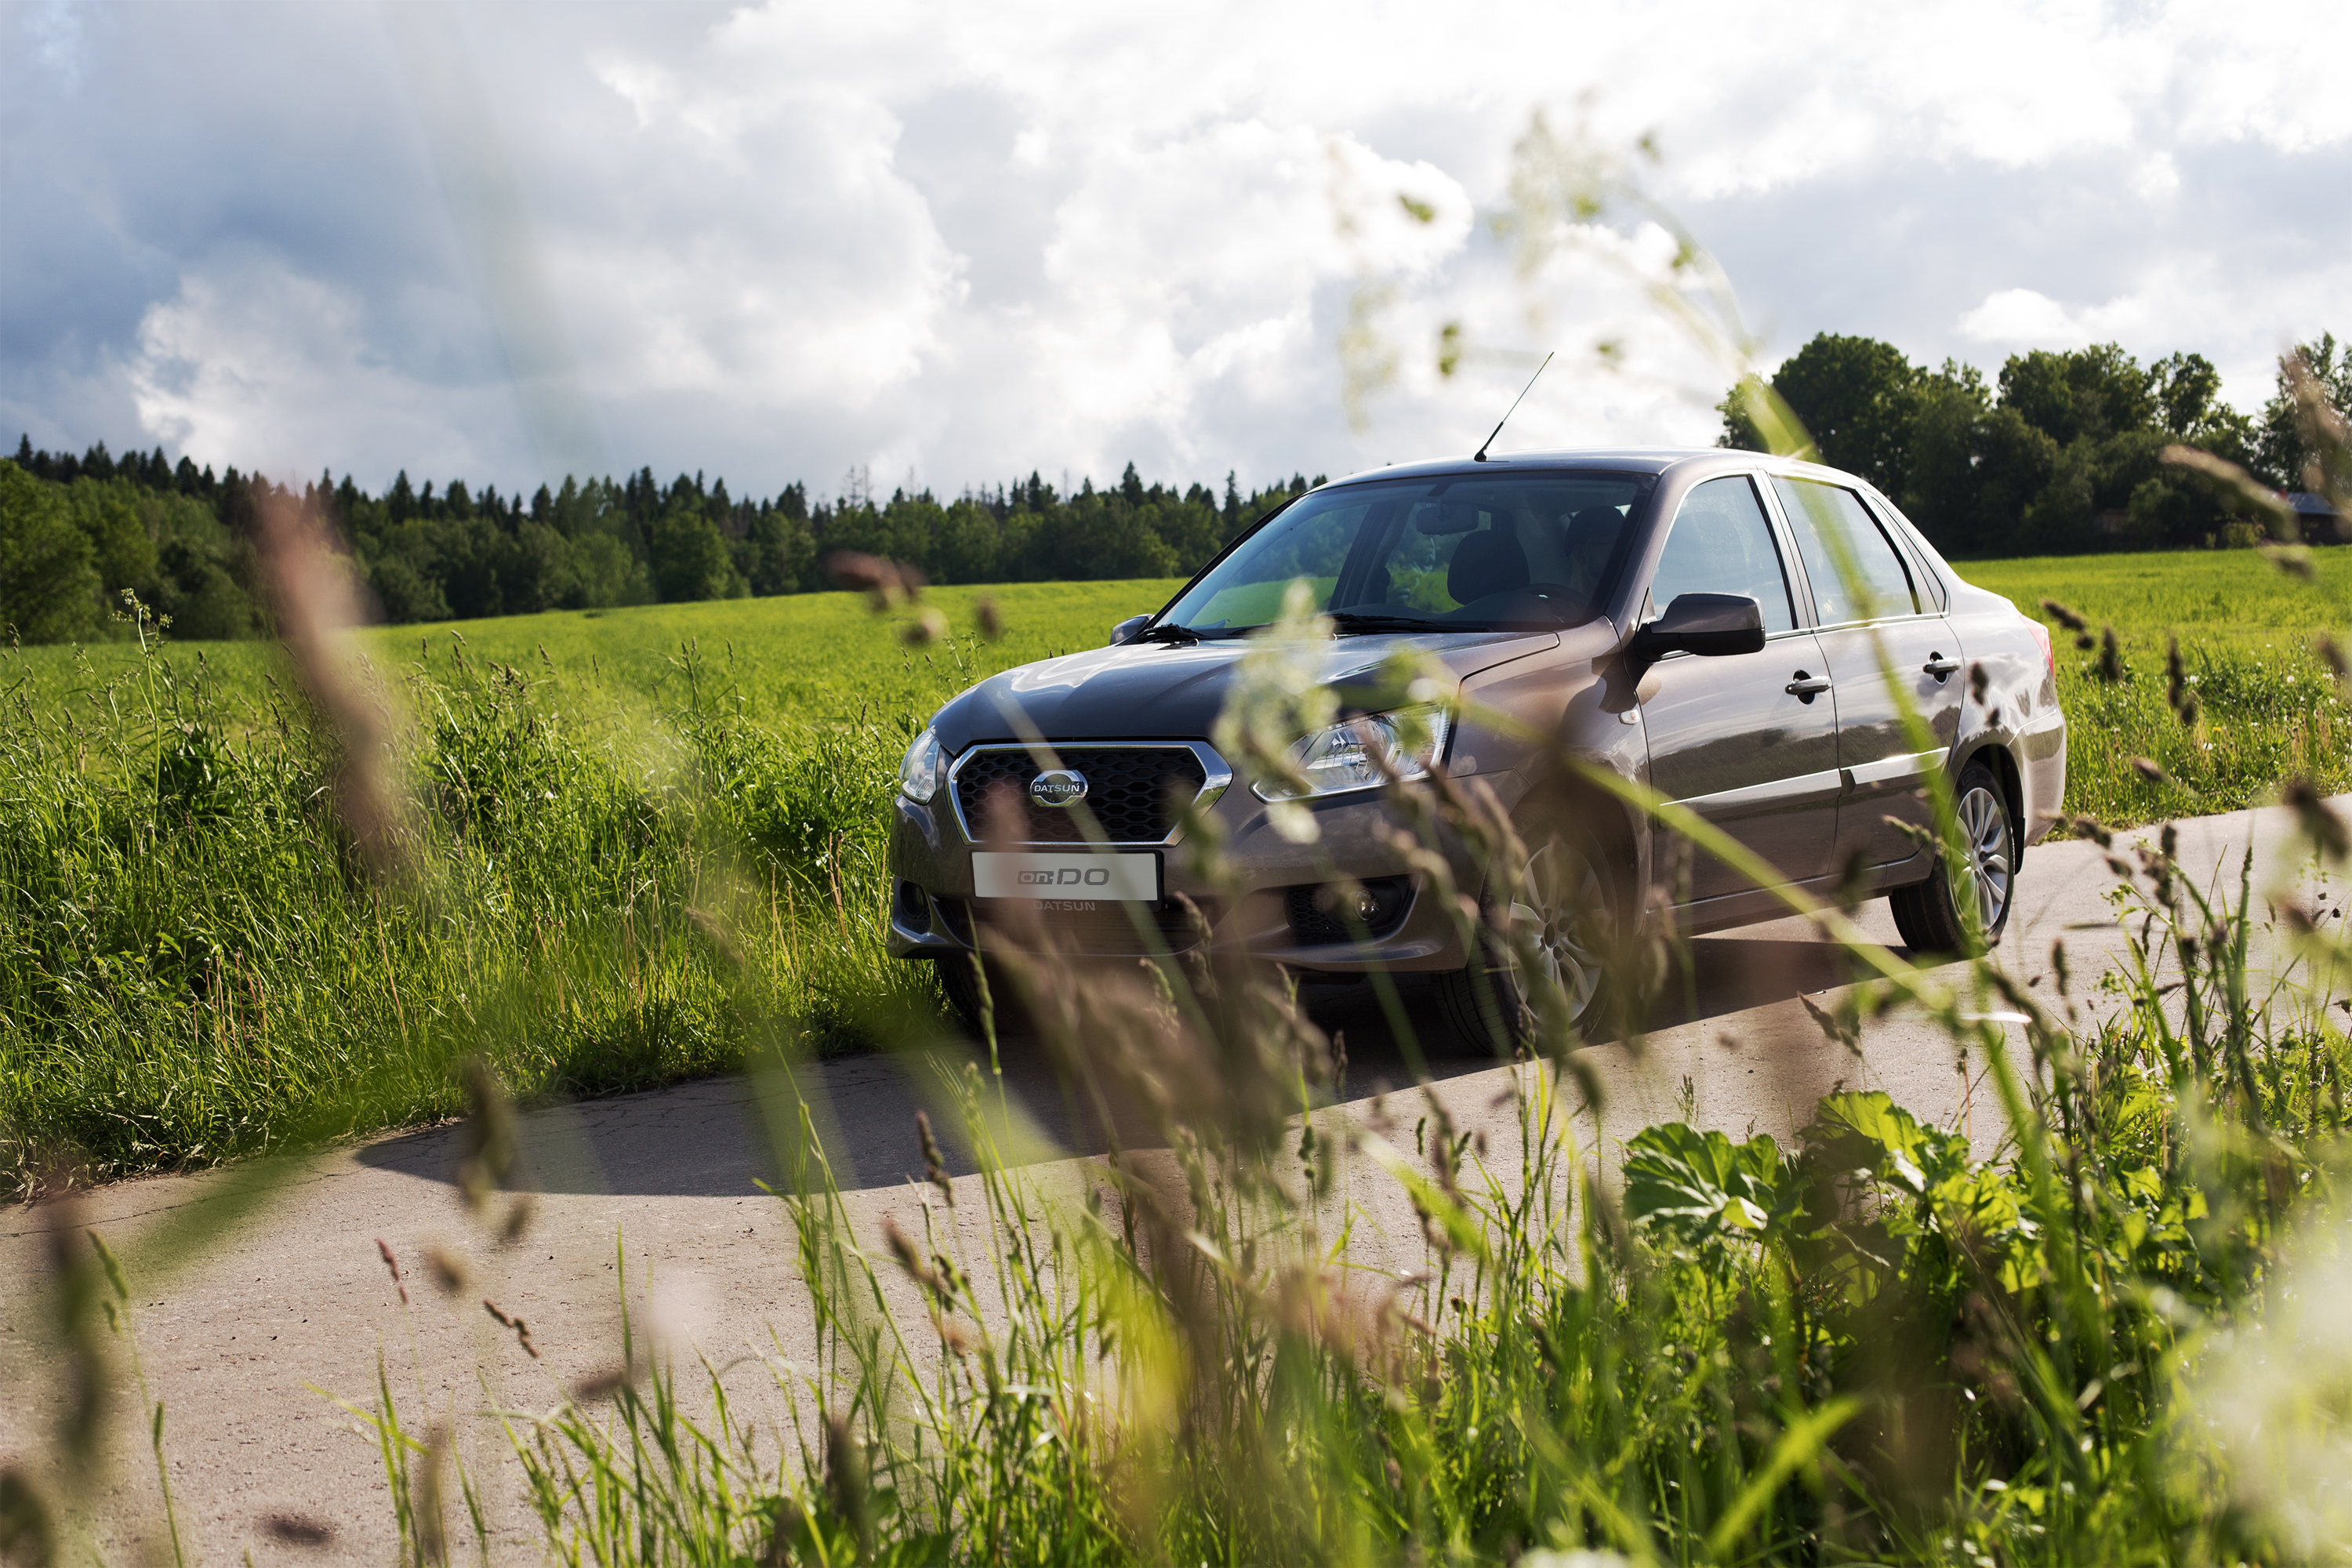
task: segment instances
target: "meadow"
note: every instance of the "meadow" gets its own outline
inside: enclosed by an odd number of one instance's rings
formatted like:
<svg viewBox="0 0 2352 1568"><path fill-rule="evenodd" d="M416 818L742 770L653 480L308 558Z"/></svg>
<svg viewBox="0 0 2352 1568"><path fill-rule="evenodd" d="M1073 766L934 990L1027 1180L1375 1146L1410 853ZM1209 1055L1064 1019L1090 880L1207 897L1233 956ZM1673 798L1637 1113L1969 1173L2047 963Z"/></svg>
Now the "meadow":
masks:
<svg viewBox="0 0 2352 1568"><path fill-rule="evenodd" d="M2291 576L2254 551L2177 552L1959 563L1961 574L2047 622L2040 602L2054 598L2085 619L2095 639L2110 627L2116 636L2123 679L2104 678L2100 648L2082 649L2053 626L2061 698L2071 729L2067 808L2116 826L2232 810L2266 801L2289 776L2307 776L2330 795L2352 788L2352 735L2336 676L2314 645L2322 635L2352 644L2352 552L2322 549L2312 553L2309 581ZM2184 723L2168 700L2168 653L2175 637L2198 711L2194 723ZM2165 776L2153 780L2133 765L2137 758L2156 762Z"/></svg>
<svg viewBox="0 0 2352 1568"><path fill-rule="evenodd" d="M1310 1108L1346 1089L1340 1050L1291 1008L1279 974L1162 963L1155 984L1081 983L1051 961L1015 970L1051 1058L1090 1103L1150 1107L1160 1161L1091 1165L1083 1205L1025 1167L979 1063L950 1092L978 1188L933 1173L942 1202L919 1234L854 1235L805 1108L773 1094L780 1192L820 1335L817 1365L764 1363L804 1416L772 1436L730 1420L721 1367L699 1397L628 1336L610 1376L503 1419L551 1558L580 1563L1364 1561L1571 1563L1893 1561L1942 1563L2311 1560L2337 1538L2340 1411L2266 1369L2293 1362L2334 1389L2344 1350L2277 1293L2306 1217L2336 1202L2349 1065L2326 979L2347 956L2314 931L2312 985L2253 986L2263 904L2248 887L2210 902L2162 850L2117 866L2140 967L2099 1027L1983 963L1920 972L1820 915L1868 974L1824 1019L1836 1033L1897 1005L1918 1009L1986 1069L2015 1137L1990 1160L1875 1094L1832 1094L1792 1150L1666 1122L1611 1151L1622 1189L1595 1181L1573 1139L1575 1032L1540 1016L1515 1081L1524 1148L1488 1154L1429 1100L1346 1131ZM368 634L370 679L405 811L375 849L338 809L351 768L264 658L211 647L9 655L0 755L0 1117L16 1187L196 1162L470 1110L485 1182L495 1176L507 1098L598 1092L719 1070L779 1076L796 1054L911 1038L936 1005L926 976L881 955L879 828L898 751L930 703L984 669L1091 641L1157 584L999 592L1000 639L977 638L976 592L935 595L951 637L915 650L850 595ZM2167 758L2163 785L2210 808L2263 798L2292 762L2342 778L2333 686L2305 643L2333 619L2333 600L2245 556L2015 564L1973 569L2116 628L2121 664L2069 649L2060 664L2071 710L2114 737L2076 746L2091 810L2133 816L2103 752ZM389 1373L373 1409L406 1562L461 1554L478 1485ZM1359 1288L1323 1203L1369 1161L1409 1191L1428 1242L1422 1269ZM89 1384L130 1326L131 1289L109 1253L62 1248L60 1290L90 1324L61 1373ZM1506 835L1474 802L1412 800L1413 829L1501 852ZM2192 724L2167 700L2164 636L2179 628L2202 700ZM2032 1070L2011 1070L2000 1010L2023 1016ZM1664 973L1660 956L1631 943L1623 973ZM2317 811L2310 847L2345 858ZM920 1311L887 1305L895 1272Z"/></svg>
<svg viewBox="0 0 2352 1568"><path fill-rule="evenodd" d="M0 655L0 1192L193 1163L437 1118L463 1104L450 1062L477 1050L525 1098L641 1087L740 1065L746 1012L792 1018L817 1051L860 1046L875 1011L935 1003L929 970L889 961L881 945L886 822L899 753L931 706L988 671L1099 641L1111 621L1165 599L1163 584L998 589L1002 637L979 637L974 591L942 590L926 603L950 618L945 635L917 649L849 594L362 633L359 670L388 736L378 758L401 801L399 876L375 877L335 806L346 759L315 723L281 652L257 643L39 648Z"/></svg>
<svg viewBox="0 0 2352 1568"><path fill-rule="evenodd" d="M0 652L0 1191L219 1160L320 1136L348 1136L453 1113L461 1103L448 1061L478 1048L523 1097L635 1088L737 1067L746 1047L742 1008L793 1019L814 1050L858 1049L880 1012L935 1005L930 972L888 960L880 944L885 819L898 753L936 703L994 669L1098 643L1110 623L1165 601L1177 584L1160 580L940 589L883 616L846 593L370 629L356 637L422 875L392 884L367 879L331 805L340 760L313 725L280 649L262 643L109 644ZM2352 563L2323 552L2314 583L2292 582L2252 552L1973 563L1965 572L2028 608L2053 597L2118 637L2120 679L2061 637L2060 683L2074 731L2068 806L2114 826L2258 804L2291 774L2352 787L2352 731L2313 637L2339 624ZM2177 632L2200 711L2185 725L2168 700L2167 637ZM911 647L903 634L922 609L944 635Z"/></svg>

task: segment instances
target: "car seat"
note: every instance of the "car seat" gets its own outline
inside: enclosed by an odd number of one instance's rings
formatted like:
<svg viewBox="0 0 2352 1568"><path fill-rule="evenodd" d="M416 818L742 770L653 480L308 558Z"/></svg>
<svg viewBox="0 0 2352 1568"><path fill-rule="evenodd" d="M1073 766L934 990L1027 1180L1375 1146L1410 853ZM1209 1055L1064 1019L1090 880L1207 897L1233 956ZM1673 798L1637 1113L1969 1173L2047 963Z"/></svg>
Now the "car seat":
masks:
<svg viewBox="0 0 2352 1568"><path fill-rule="evenodd" d="M1448 566L1447 593L1460 605L1496 595L1526 588L1530 579L1527 552L1514 533L1498 527L1463 535Z"/></svg>

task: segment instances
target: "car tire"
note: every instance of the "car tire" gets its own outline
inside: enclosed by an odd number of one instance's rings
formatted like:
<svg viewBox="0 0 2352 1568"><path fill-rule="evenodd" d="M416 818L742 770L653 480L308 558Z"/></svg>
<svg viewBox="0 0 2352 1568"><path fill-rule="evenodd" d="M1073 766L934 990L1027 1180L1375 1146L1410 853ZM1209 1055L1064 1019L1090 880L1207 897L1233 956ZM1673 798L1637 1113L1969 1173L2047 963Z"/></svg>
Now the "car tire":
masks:
<svg viewBox="0 0 2352 1568"><path fill-rule="evenodd" d="M986 1040L983 1015L992 1009L998 1039L1028 1032L1028 1018L1012 978L998 965L991 962L986 968L987 1006L983 1005L981 980L982 961L973 953L950 953L935 960L936 972L943 991L956 1016L975 1040Z"/></svg>
<svg viewBox="0 0 2352 1568"><path fill-rule="evenodd" d="M1955 812L1963 833L1984 943L1989 948L1998 944L2014 904L2021 848L2015 816L1995 774L1982 763L1971 763L1962 770L1954 790ZM1899 934L1914 952L1974 956L1972 939L1962 917L1948 861L1938 850L1929 878L1889 893L1889 902Z"/></svg>
<svg viewBox="0 0 2352 1568"><path fill-rule="evenodd" d="M1532 922L1538 952L1550 963L1538 983L1562 985L1569 994L1568 1015L1580 1034L1606 1016L1610 998L1605 944L1616 935L1625 905L1623 868L1583 831L1567 825L1539 824L1522 830L1529 870L1521 897L1514 900L1513 918ZM1477 952L1469 966L1434 977L1441 1011L1462 1043L1507 1056L1531 1041L1537 1020L1512 943L1495 926L1496 901L1504 880L1492 877L1481 896Z"/></svg>

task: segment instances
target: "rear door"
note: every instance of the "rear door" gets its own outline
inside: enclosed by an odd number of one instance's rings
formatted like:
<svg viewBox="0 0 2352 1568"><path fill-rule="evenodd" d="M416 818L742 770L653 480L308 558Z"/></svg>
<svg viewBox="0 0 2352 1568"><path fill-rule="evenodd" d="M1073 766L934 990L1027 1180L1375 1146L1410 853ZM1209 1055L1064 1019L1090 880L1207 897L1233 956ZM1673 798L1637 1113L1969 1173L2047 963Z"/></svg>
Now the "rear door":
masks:
<svg viewBox="0 0 2352 1568"><path fill-rule="evenodd" d="M1796 543L1815 610L1818 641L1833 685L1843 791L1836 833L1838 863L1859 849L1872 868L1894 867L1921 853L1903 826L1926 827L1933 823L1927 779L1945 763L1956 734L1965 685L1963 650L1944 614L1939 588L1904 551L1856 490L1815 479L1775 477L1770 483ZM1927 723L1929 742L1922 748L1903 721L1903 698Z"/></svg>
<svg viewBox="0 0 2352 1568"><path fill-rule="evenodd" d="M1735 475L1694 486L1677 510L1652 582L1643 617L1650 620L1684 592L1714 592L1753 596L1762 609L1768 641L1758 653L1724 657L1668 654L1644 674L1640 708L1649 751L1652 786L1720 826L1792 881L1809 881L1832 870L1838 790L1836 708L1827 697L1826 664L1811 631L1800 624L1793 578L1750 477ZM1755 885L1711 855L1690 854L1688 889L1669 889L1695 903L1751 891Z"/></svg>

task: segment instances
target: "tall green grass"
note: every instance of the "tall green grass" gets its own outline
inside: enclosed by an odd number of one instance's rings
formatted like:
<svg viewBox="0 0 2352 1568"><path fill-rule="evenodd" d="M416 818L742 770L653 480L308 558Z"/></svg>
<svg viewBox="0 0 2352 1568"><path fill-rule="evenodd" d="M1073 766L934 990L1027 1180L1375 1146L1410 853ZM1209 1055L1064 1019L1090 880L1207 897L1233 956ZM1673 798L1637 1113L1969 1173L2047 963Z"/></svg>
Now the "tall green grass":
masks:
<svg viewBox="0 0 2352 1568"><path fill-rule="evenodd" d="M888 961L879 939L887 803L909 723L904 710L784 735L746 718L745 670L691 646L677 653L660 704L619 700L589 672L439 651L432 673L373 667L378 701L412 715L379 762L403 784L407 874L375 879L335 809L341 757L300 706L274 697L240 724L202 662L169 650L90 681L80 701L60 708L16 692L0 740L0 1189L207 1161L450 1114L464 1104L450 1063L477 1052L523 1095L593 1093L727 1069L742 1061L741 984L761 1012L798 1017L827 1048L856 1042L856 1018L895 995L929 996L929 972Z"/></svg>

